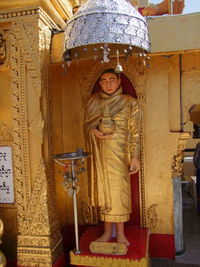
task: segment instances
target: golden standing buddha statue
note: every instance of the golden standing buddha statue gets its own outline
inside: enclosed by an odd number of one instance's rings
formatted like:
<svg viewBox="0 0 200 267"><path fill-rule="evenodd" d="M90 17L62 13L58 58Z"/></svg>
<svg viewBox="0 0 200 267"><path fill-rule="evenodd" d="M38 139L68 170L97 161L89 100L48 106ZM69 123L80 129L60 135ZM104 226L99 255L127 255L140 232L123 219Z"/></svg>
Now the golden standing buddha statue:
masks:
<svg viewBox="0 0 200 267"><path fill-rule="evenodd" d="M90 190L91 205L99 207L100 213L100 220L104 221L104 234L96 241L109 241L112 236L112 223L116 223L117 241L126 245L130 244L124 235L124 222L129 221L131 210L131 200L130 171L135 172L139 169L138 154L139 147L138 114L138 107L136 99L128 95L124 95L120 86L121 81L113 70L107 70L102 75L100 81L101 91L92 95L87 104L85 123L86 137L89 151L93 154L91 165Z"/></svg>

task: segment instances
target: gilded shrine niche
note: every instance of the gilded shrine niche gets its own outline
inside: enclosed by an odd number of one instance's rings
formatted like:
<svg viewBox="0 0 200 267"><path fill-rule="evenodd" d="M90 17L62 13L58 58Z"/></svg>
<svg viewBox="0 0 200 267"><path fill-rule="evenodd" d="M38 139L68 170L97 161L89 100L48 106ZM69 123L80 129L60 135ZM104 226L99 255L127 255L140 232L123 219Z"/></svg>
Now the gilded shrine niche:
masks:
<svg viewBox="0 0 200 267"><path fill-rule="evenodd" d="M123 67L123 73L128 79L131 83L135 91L140 109L140 158L141 168L139 176L139 183L140 205L140 225L143 227L147 227L146 209L145 186L145 181L144 168L145 164L144 151L144 138L143 140L144 132L144 125L143 116L145 101L145 89L146 77L145 68L143 64L139 59L134 58L126 62L121 62ZM94 86L101 74L105 69L111 68L115 68L116 64L116 61L112 61L107 64L102 64L100 63L95 65L90 72L85 72L81 71L79 84L81 88L85 89L81 91L82 93L82 100L83 108L85 108L86 103L93 90ZM93 218L93 223L97 222L96 213L95 209L90 207L86 204L84 204L85 209L82 210L83 212L82 216L84 221L88 221L91 223Z"/></svg>

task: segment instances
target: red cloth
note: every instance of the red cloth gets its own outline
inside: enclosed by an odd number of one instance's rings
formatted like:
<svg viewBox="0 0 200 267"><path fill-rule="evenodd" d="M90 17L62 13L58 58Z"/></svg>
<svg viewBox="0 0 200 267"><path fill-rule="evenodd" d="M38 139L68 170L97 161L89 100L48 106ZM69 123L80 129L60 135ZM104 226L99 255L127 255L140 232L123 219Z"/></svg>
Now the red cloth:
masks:
<svg viewBox="0 0 200 267"><path fill-rule="evenodd" d="M148 250L148 230L137 226L131 225L126 225L125 229L125 233L130 243L127 254L123 256L110 255L100 254L92 254L89 250L89 246L91 242L96 240L103 232L103 226L92 226L87 228L87 229L81 238L80 242L80 246L81 254L78 254L83 256L98 257L104 257L120 258L132 260L139 260L146 257ZM111 242L115 242L115 241L114 237L111 241Z"/></svg>
<svg viewBox="0 0 200 267"><path fill-rule="evenodd" d="M175 246L174 235L172 234L150 234L149 243L149 256L155 258L164 258L175 259Z"/></svg>

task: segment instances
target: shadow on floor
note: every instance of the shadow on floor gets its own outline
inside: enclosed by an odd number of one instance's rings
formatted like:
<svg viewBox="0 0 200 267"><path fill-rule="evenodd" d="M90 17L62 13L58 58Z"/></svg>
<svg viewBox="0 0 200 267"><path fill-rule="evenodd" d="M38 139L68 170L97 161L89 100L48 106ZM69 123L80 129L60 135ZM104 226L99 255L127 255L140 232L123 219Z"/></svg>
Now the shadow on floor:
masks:
<svg viewBox="0 0 200 267"><path fill-rule="evenodd" d="M200 217L194 209L195 208L192 207L188 208L184 208L183 211L183 235L186 252L183 256L176 257L176 262L179 263L192 264L196 264L200 266Z"/></svg>
<svg viewBox="0 0 200 267"><path fill-rule="evenodd" d="M152 258L151 261L151 267L200 267L200 265L196 264L192 264L180 263L175 262L177 261L166 259L156 259Z"/></svg>
<svg viewBox="0 0 200 267"><path fill-rule="evenodd" d="M200 217L198 213L197 213L195 209L194 200L191 195L189 191L186 190L187 188L183 190L183 235L186 252L182 255L177 257L175 261L167 259L151 259L151 267L182 267L180 266L187 267L200 267Z"/></svg>

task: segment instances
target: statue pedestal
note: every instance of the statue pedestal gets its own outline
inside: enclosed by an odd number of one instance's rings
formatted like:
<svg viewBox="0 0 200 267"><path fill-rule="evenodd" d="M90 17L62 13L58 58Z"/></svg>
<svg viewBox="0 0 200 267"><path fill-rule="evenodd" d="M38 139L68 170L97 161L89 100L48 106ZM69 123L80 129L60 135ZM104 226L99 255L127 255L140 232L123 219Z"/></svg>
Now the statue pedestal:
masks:
<svg viewBox="0 0 200 267"><path fill-rule="evenodd" d="M72 265L79 266L85 266L89 267L94 266L110 266L115 267L128 266L132 267L141 266L146 267L144 266L149 266L149 262L148 249L149 243L148 230L137 226L131 225L126 225L125 230L126 235L130 243L127 254L123 256L112 255L98 254L92 254L89 249L90 243L98 238L103 232L103 226L92 226L87 228L85 232L82 236L80 242L80 248L81 254L76 254L71 251L70 254L70 260ZM115 242L114 237L110 242Z"/></svg>

